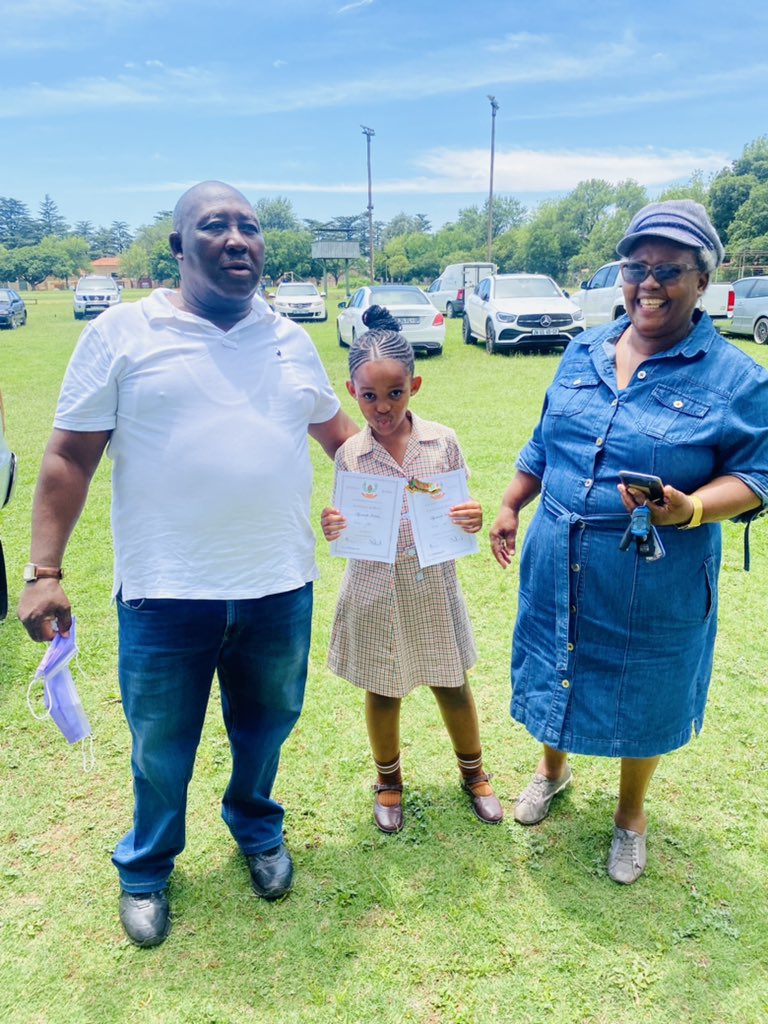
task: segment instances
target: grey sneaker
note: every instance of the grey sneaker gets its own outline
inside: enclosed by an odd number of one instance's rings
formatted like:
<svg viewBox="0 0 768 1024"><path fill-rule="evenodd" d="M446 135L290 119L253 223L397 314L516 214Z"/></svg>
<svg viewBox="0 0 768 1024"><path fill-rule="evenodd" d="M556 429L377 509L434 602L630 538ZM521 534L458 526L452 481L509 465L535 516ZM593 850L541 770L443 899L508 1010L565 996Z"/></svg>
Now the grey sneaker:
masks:
<svg viewBox="0 0 768 1024"><path fill-rule="evenodd" d="M638 833L631 830L626 830L614 825L614 836L607 863L607 871L610 878L619 883L628 885L634 883L644 871L646 864L646 843L647 833Z"/></svg>
<svg viewBox="0 0 768 1024"><path fill-rule="evenodd" d="M563 773L557 780L550 780L538 773L534 774L532 781L523 791L517 801L514 813L515 820L519 823L527 825L533 825L541 821L548 815L552 799L570 783L572 778L572 771L570 765L566 763Z"/></svg>

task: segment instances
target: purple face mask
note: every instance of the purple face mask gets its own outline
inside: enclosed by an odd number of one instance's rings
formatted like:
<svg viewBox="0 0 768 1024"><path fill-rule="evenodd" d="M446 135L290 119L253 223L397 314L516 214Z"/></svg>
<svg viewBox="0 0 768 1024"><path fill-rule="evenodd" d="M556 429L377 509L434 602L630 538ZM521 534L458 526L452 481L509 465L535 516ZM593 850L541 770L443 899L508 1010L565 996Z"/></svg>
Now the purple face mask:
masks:
<svg viewBox="0 0 768 1024"><path fill-rule="evenodd" d="M44 688L44 700L46 715L39 717L29 705L36 718L51 717L70 744L80 741L91 735L91 727L82 705L68 666L78 651L75 639L75 620L73 616L69 637L63 637L58 633L49 646L36 672L35 677L30 687L38 680L42 680Z"/></svg>

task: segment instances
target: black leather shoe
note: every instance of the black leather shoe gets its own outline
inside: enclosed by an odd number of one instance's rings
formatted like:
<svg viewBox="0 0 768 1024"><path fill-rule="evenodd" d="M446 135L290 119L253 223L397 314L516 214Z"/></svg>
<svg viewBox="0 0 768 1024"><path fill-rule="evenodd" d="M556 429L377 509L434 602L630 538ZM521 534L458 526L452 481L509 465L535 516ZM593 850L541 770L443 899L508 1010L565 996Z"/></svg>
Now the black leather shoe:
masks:
<svg viewBox="0 0 768 1024"><path fill-rule="evenodd" d="M144 893L128 893L121 890L119 905L120 920L129 939L139 947L151 947L161 944L167 937L171 929L170 909L166 890Z"/></svg>
<svg viewBox="0 0 768 1024"><path fill-rule="evenodd" d="M263 852L246 856L253 888L257 895L268 900L275 900L287 894L292 889L293 863L290 854L284 844L280 845Z"/></svg>

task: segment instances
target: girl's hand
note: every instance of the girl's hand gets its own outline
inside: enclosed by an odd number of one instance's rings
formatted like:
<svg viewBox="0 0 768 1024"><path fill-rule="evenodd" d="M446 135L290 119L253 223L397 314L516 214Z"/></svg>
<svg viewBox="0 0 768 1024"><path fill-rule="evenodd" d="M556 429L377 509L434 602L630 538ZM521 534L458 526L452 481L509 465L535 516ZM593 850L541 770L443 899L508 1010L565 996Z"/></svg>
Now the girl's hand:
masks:
<svg viewBox="0 0 768 1024"><path fill-rule="evenodd" d="M690 521L693 513L693 503L687 494L669 485L664 485L664 505L660 506L648 501L642 493L619 483L618 488L625 509L631 514L635 508L646 504L651 511L651 520L655 526L676 525L682 525Z"/></svg>
<svg viewBox="0 0 768 1024"><path fill-rule="evenodd" d="M474 533L479 532L482 527L483 521L482 505L471 499L467 501L451 507L449 511L449 515L452 521L461 527L467 533Z"/></svg>
<svg viewBox="0 0 768 1024"><path fill-rule="evenodd" d="M325 507L321 514L321 526L326 540L330 542L336 540L347 526L347 521L337 508Z"/></svg>

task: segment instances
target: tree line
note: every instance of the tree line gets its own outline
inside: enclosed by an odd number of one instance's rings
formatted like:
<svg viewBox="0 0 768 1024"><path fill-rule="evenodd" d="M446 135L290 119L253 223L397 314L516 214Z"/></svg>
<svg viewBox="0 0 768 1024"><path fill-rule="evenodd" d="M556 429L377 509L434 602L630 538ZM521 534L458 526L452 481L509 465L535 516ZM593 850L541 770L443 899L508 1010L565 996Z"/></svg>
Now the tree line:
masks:
<svg viewBox="0 0 768 1024"><path fill-rule="evenodd" d="M614 185L598 178L581 182L562 199L545 201L530 212L514 197L494 196L492 258L503 272L523 271L548 274L563 282L575 280L615 257L615 247L632 215L650 200L645 189L632 179ZM47 193L35 218L21 201L0 196L0 280L24 280L33 287L50 275L67 280L84 269L90 260L103 256L119 256L121 275L135 281L143 279L178 281L178 269L166 242L171 229L171 210L158 211L153 222L132 233L125 222L115 221L107 228L84 220L70 227ZM657 199L691 198L705 205L730 257L742 266L768 263L768 136L763 135L746 145L740 157L707 180L697 171L687 184L668 188ZM375 221L373 240L377 277L394 281L428 281L448 263L487 258L488 203L461 208L456 220L433 232L427 215L399 213L388 222ZM325 268L311 257L312 242L321 238L359 241L362 256L356 272L365 277L370 237L367 213L335 217L326 222L298 218L289 198L260 199L254 207L264 230L266 248L265 277L274 282L288 275L319 278ZM329 261L329 270L337 276L342 267Z"/></svg>

